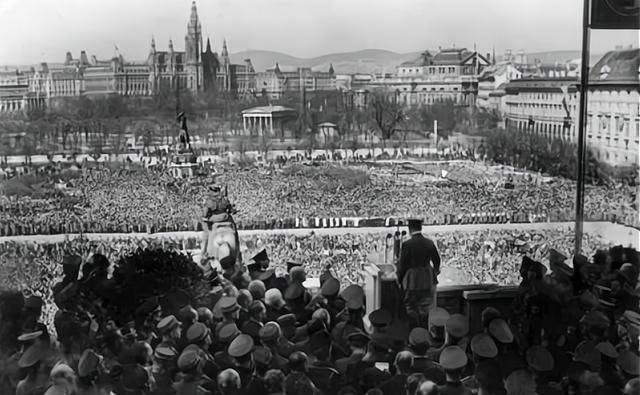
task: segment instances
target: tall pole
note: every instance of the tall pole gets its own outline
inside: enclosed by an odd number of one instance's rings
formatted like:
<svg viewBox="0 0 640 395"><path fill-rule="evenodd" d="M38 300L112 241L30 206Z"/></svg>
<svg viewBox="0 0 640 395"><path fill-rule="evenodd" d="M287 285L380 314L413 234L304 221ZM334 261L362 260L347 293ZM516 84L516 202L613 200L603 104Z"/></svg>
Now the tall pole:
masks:
<svg viewBox="0 0 640 395"><path fill-rule="evenodd" d="M580 100L578 132L578 151L577 155L578 165L576 198L575 227L575 254L581 254L583 229L584 211L585 168L586 152L586 146L585 129L587 114L589 66L590 29L589 22L590 0L583 0L583 23L581 71L580 96Z"/></svg>

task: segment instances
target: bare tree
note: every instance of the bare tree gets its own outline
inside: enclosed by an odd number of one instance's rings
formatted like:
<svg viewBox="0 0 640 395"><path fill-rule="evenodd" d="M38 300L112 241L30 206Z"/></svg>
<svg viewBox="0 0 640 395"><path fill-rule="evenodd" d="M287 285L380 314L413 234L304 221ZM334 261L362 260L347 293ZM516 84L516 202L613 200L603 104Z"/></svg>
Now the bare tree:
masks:
<svg viewBox="0 0 640 395"><path fill-rule="evenodd" d="M376 129L379 133L383 144L383 148L386 147L386 141L391 138L396 130L397 125L404 119L404 112L401 104L398 103L396 94L391 95L381 90L377 90L372 92L371 93L371 99L370 103L371 115L373 121Z"/></svg>

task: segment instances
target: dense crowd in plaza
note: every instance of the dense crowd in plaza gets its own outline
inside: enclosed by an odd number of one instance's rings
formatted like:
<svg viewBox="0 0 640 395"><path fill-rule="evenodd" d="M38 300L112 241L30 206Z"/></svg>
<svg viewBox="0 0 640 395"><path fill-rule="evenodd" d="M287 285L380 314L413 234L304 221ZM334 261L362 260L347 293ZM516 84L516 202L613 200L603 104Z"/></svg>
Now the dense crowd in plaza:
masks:
<svg viewBox="0 0 640 395"><path fill-rule="evenodd" d="M167 283L161 267L152 280L141 261L137 270L127 269L120 257L141 254L149 260L167 253L146 239L89 242L79 239L55 245L6 242L2 244L2 261L19 268L8 275L15 276L11 291L4 287L0 293L0 394L354 394L355 395L473 394L637 394L639 384L638 335L640 333L640 314L638 314L638 254L635 250L618 247L598 251L589 259L585 255L568 260L554 249L570 250L571 234L567 231L525 232L479 232L463 240L459 233L427 234L436 241L445 266L458 267L483 282L493 272L497 283L519 283L519 292L509 310L483 309L479 332L468 317L442 308L431 309L426 327L407 328L394 317L397 312L382 310L366 311L364 291L357 282L358 250L383 249L388 238L369 234L304 238L258 235L243 241L247 251L266 247L271 258L267 266L248 272L232 267L204 275L187 258L170 255L167 261L180 271ZM304 288L305 278L320 275L320 289L316 293ZM589 256L604 245L589 237L585 246ZM182 246L180 241L165 241L165 249ZM21 270L34 270L30 285ZM157 285L157 288L142 285L142 277ZM197 285L206 284L204 293L196 295ZM363 320L366 313L373 327L368 330ZM284 269L284 261L298 261Z"/></svg>
<svg viewBox="0 0 640 395"><path fill-rule="evenodd" d="M428 182L407 184L406 179L372 169L347 169L350 173L333 178L331 165L326 172L318 171L311 177L298 166L281 169L253 168L249 169L225 168L216 179L216 183L225 187L238 212L235 218L238 227L247 229L290 228L301 222L295 219L329 218L349 217L381 218L394 217L419 217L432 224L509 222L569 221L573 219L575 185L567 180L555 179L550 183L521 182L513 190L489 183ZM198 229L212 179L176 180L165 171L138 169L114 171L104 168L83 171L69 181L74 197L65 196L65 192L53 191L36 196L4 196L0 198L0 235L78 233L83 232L102 233L178 231ZM610 187L589 185L586 190L585 215L590 220L608 220L637 226L638 216L635 190L629 186Z"/></svg>

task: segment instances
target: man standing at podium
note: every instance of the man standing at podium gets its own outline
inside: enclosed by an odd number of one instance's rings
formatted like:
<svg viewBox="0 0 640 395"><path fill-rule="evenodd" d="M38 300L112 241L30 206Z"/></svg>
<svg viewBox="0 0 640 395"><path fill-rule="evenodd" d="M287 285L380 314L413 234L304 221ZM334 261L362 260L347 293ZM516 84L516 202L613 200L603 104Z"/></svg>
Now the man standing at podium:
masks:
<svg viewBox="0 0 640 395"><path fill-rule="evenodd" d="M396 264L397 280L402 291L406 311L411 327L420 326L427 327L429 311L436 306L436 296L437 276L440 272L440 257L433 241L422 236L422 219L409 219L408 225L411 238L402 243L399 259Z"/></svg>

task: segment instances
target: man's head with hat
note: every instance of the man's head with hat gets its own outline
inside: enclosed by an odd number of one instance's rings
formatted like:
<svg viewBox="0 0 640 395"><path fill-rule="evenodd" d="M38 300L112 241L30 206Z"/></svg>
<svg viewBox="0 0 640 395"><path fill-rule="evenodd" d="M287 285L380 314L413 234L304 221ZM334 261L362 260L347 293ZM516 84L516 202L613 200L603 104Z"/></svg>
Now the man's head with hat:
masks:
<svg viewBox="0 0 640 395"><path fill-rule="evenodd" d="M498 351L497 347L492 337L485 333L478 333L472 337L470 347L474 357L478 357L478 361L481 358L488 359L497 357Z"/></svg>
<svg viewBox="0 0 640 395"><path fill-rule="evenodd" d="M263 249L253 256L252 261L259 265L263 270L268 268L270 261L268 257L266 249Z"/></svg>
<svg viewBox="0 0 640 395"><path fill-rule="evenodd" d="M221 313L226 320L236 320L239 318L239 314L240 306L237 301L237 297L228 296L224 296L220 298L217 304Z"/></svg>
<svg viewBox="0 0 640 395"><path fill-rule="evenodd" d="M179 310L177 319L178 318L184 327L187 328L193 324L198 321L198 315L197 310L190 305L186 305Z"/></svg>
<svg viewBox="0 0 640 395"><path fill-rule="evenodd" d="M284 314L277 318L277 322L280 327L282 334L285 338L290 339L295 335L297 319L295 314L290 313L288 314Z"/></svg>
<svg viewBox="0 0 640 395"><path fill-rule="evenodd" d="M528 366L534 371L539 373L543 373L548 372L553 370L555 365L553 355L545 348L539 345L534 345L528 348L525 355Z"/></svg>
<svg viewBox="0 0 640 395"><path fill-rule="evenodd" d="M320 291L322 295L326 298L330 300L336 298L340 291L340 281L335 278L331 276L322 283Z"/></svg>
<svg viewBox="0 0 640 395"><path fill-rule="evenodd" d="M276 345L282 334L280 326L277 322L270 321L265 324L261 329L260 327L259 333L260 341L265 345Z"/></svg>
<svg viewBox="0 0 640 395"><path fill-rule="evenodd" d="M489 332L494 339L503 344L509 344L513 342L514 338L513 333L511 329L504 319L500 318L495 318L497 319L493 319L489 325Z"/></svg>
<svg viewBox="0 0 640 395"><path fill-rule="evenodd" d="M158 323L156 327L159 333L163 338L167 338L171 339L176 340L180 339L181 335L181 329L182 325L174 315L170 315L165 317Z"/></svg>
<svg viewBox="0 0 640 395"><path fill-rule="evenodd" d="M199 373L201 369L201 360L200 356L198 352L192 349L185 349L181 354L177 362L178 367L181 372L189 374Z"/></svg>
<svg viewBox="0 0 640 395"><path fill-rule="evenodd" d="M408 342L410 347L416 355L425 355L428 349L429 345L429 332L425 329L421 327L415 327L410 331L409 336Z"/></svg>
<svg viewBox="0 0 640 395"><path fill-rule="evenodd" d="M196 322L189 327L186 332L186 338L189 344L193 344L201 346L202 349L207 350L212 343L210 335L210 330L204 323Z"/></svg>
<svg viewBox="0 0 640 395"><path fill-rule="evenodd" d="M375 332L379 332L384 331L387 326L391 324L392 320L391 313L387 309L383 308L378 308L380 309L375 310L370 313L368 317L369 321L374 329Z"/></svg>
<svg viewBox="0 0 640 395"><path fill-rule="evenodd" d="M306 272L302 265L298 266L295 266L290 269L289 274L291 282L296 283L303 284L306 280Z"/></svg>
<svg viewBox="0 0 640 395"><path fill-rule="evenodd" d="M356 284L352 284L348 286L340 293L340 297L345 301L346 307L350 310L358 310L362 308L364 300L364 291L362 287Z"/></svg>
<svg viewBox="0 0 640 395"><path fill-rule="evenodd" d="M251 361L251 353L254 346L254 342L251 336L244 334L239 334L229 345L227 351L228 355L234 358L239 365L246 363Z"/></svg>
<svg viewBox="0 0 640 395"><path fill-rule="evenodd" d="M446 323L450 317L450 314L443 308L439 307L435 307L429 314L428 319L429 328L429 332L432 338L437 341L443 341L445 334L445 327Z"/></svg>
<svg viewBox="0 0 640 395"><path fill-rule="evenodd" d="M445 324L445 330L449 336L455 339L461 339L467 335L469 330L468 322L468 318L464 315L456 313L456 314L451 315Z"/></svg>
<svg viewBox="0 0 640 395"><path fill-rule="evenodd" d="M241 333L239 329L235 323L227 323L222 325L218 331L217 336L219 341L224 344L229 344Z"/></svg>
<svg viewBox="0 0 640 395"><path fill-rule="evenodd" d="M439 363L445 371L448 380L455 381L459 381L463 370L466 367L468 360L467 356L461 348L457 346L447 346L441 351L439 359Z"/></svg>
<svg viewBox="0 0 640 395"><path fill-rule="evenodd" d="M422 231L422 223L423 223L422 219L415 218L412 218L408 219L408 225L409 233L412 235L416 233L421 233Z"/></svg>

